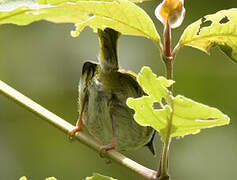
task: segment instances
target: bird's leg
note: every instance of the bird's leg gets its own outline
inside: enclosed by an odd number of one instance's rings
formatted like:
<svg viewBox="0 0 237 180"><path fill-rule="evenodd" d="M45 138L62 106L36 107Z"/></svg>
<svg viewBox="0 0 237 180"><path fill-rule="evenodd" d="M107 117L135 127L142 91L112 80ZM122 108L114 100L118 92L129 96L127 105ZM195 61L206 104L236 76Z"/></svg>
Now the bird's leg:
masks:
<svg viewBox="0 0 237 180"><path fill-rule="evenodd" d="M86 100L84 97L80 111L80 115L79 116L76 124L76 128L75 128L69 132L69 139L72 139L72 136L77 132L82 130L82 121L83 113L85 105Z"/></svg>
<svg viewBox="0 0 237 180"><path fill-rule="evenodd" d="M115 129L115 125L112 113L110 110L110 116L112 127L112 134L113 132L112 137L112 139L110 144L102 146L100 152L101 150L100 154L102 154L107 151L113 149L115 149L116 145L116 140Z"/></svg>
<svg viewBox="0 0 237 180"><path fill-rule="evenodd" d="M69 139L72 139L72 136L77 132L82 130L82 114L80 114L76 124L76 128L75 128L69 132Z"/></svg>

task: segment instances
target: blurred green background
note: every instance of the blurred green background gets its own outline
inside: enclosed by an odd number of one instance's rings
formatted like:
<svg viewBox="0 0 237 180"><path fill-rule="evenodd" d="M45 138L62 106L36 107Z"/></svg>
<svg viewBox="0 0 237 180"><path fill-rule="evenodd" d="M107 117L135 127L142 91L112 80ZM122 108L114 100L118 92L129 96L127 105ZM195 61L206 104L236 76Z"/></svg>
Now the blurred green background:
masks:
<svg viewBox="0 0 237 180"><path fill-rule="evenodd" d="M0 29L0 78L7 83L29 97L71 123L75 124L77 119L77 87L81 71L81 66L85 60L96 60L98 55L98 46L97 35L88 28L82 32L79 38L72 38L69 31L74 28L72 24L54 24L46 22L37 22L28 26L22 27L11 25L2 25ZM204 130L198 135L192 135L179 139L173 139L171 146L169 159L170 171L173 180L209 180L236 179L237 175L237 121L236 101L237 97L237 65L230 62L226 56L214 47L209 56L195 49L185 47L180 50L177 56L174 73L175 85L175 93L184 95L195 100L220 109L231 117L231 124L227 126ZM43 179L50 176L54 176L60 180L68 180L81 179L95 172L111 176L120 180L138 180L142 178L129 170L114 163L109 164L96 153L78 142L69 142L67 136L60 131L4 96L0 94L0 180L15 180L24 175L33 180ZM119 57L120 63L123 68L138 72L142 66L147 65L152 67L153 71L160 75L164 75L164 68L160 58L159 51L151 41L145 38L129 36L122 36L119 45ZM191 0L185 0L186 17L182 26L172 32L175 45L186 26L204 15L214 13L219 10L237 6L236 0L214 1L201 0L197 1ZM155 158L145 148L135 151L124 153L129 157L150 168L157 169L158 159L161 149L161 143L158 135L155 140L158 154ZM161 0L144 3L140 5L147 11L154 21L161 34L162 26L155 18L153 13L156 6Z"/></svg>

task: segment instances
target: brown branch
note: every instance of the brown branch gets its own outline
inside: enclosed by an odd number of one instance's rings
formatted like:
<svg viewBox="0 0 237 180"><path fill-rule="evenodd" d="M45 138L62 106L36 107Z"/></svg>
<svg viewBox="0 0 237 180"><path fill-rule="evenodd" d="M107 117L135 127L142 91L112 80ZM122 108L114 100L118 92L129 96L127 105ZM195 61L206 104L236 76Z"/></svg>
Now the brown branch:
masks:
<svg viewBox="0 0 237 180"><path fill-rule="evenodd" d="M70 131L74 129L75 127L63 119L54 114L30 99L0 80L0 92L12 100L13 100L27 109L56 127L68 135ZM130 159L118 152L114 150L111 150L105 153L105 157L106 157L116 162L121 165L126 167L132 170L146 179L151 180L156 180L156 171L149 169ZM75 138L80 142L84 144L97 152L100 152L101 146L102 145L95 140L95 139L88 135L82 132L79 132L75 134Z"/></svg>

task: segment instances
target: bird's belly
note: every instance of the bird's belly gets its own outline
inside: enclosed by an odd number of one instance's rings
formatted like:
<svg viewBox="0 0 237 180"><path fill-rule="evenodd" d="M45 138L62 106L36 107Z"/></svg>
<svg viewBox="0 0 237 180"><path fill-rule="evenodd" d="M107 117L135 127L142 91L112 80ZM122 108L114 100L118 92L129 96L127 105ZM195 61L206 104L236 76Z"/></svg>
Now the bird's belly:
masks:
<svg viewBox="0 0 237 180"><path fill-rule="evenodd" d="M112 99L112 94L102 90L102 91L92 87L90 88L88 102L85 109L83 116L83 123L87 128L90 134L100 141L104 145L110 144L112 140L113 132L112 127L112 123L111 114L113 118L116 140L116 150L124 150L135 149L145 145L149 142L151 138L153 133L153 129L149 127L143 127L137 124L133 118L134 111L127 107L126 102L121 102L117 100Z"/></svg>
<svg viewBox="0 0 237 180"><path fill-rule="evenodd" d="M83 116L83 123L87 128L90 134L99 140L103 144L107 144L111 143L112 135L112 122L110 119L108 101L109 97L106 97L104 93L100 92L97 92L93 91L93 95L91 92L89 97L87 107L86 105L85 110Z"/></svg>

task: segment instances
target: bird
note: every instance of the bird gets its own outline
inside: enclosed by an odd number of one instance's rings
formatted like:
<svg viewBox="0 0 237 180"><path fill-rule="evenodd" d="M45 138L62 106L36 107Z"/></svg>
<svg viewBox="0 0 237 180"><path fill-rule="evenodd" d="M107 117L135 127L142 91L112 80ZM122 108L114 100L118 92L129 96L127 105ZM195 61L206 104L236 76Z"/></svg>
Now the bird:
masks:
<svg viewBox="0 0 237 180"><path fill-rule="evenodd" d="M147 146L154 156L155 155L155 151L153 142L155 134L154 128L141 126L134 120L134 110L130 109L126 104L127 98L131 97L135 98L142 97L145 93L136 80L136 74L119 68L117 50L117 43L120 33L110 28L105 28L104 30L98 29L99 44L100 44L99 62L87 61L83 64L81 77L79 84L79 96L78 100L79 108L79 116L76 124L76 128L70 132L70 136L86 127L90 134L102 143L101 152L110 150L111 149L115 149L118 151L125 151L137 149L143 146Z"/></svg>

